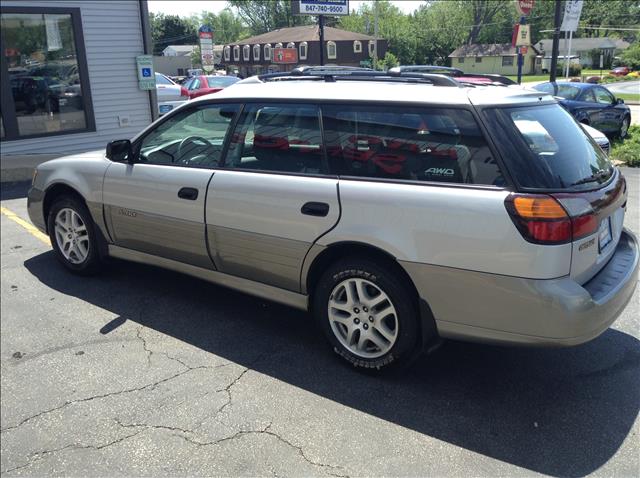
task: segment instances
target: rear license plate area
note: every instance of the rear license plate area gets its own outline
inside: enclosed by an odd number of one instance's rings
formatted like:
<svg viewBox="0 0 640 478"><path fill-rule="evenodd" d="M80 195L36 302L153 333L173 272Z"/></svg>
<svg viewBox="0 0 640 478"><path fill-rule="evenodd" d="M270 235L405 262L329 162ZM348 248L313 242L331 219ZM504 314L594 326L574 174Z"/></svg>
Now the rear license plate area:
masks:
<svg viewBox="0 0 640 478"><path fill-rule="evenodd" d="M600 226L598 232L598 238L599 252L602 252L612 240L611 221L611 217L607 217L601 221Z"/></svg>

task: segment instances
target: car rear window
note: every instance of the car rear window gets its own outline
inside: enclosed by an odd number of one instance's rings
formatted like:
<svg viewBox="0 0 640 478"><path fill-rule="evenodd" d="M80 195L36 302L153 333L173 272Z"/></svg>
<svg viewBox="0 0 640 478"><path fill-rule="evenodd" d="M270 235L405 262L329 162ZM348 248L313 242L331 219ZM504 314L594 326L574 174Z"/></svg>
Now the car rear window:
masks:
<svg viewBox="0 0 640 478"><path fill-rule="evenodd" d="M552 95L561 97L570 100L574 100L579 96L581 89L573 85L565 84L558 84L554 86L552 83L544 83L533 87L536 89Z"/></svg>
<svg viewBox="0 0 640 478"><path fill-rule="evenodd" d="M608 181L613 173L612 165L593 139L580 127L569 113L557 104L531 107L495 108L485 110L485 115L496 139L496 144L502 153L508 168L512 173L520 187L525 188L555 190L586 190L593 189Z"/></svg>
<svg viewBox="0 0 640 478"><path fill-rule="evenodd" d="M234 77L220 76L206 76L208 86L211 88L227 87L237 82L238 78Z"/></svg>
<svg viewBox="0 0 640 478"><path fill-rule="evenodd" d="M340 175L404 180L505 186L505 179L471 111L449 108L414 108L386 106L342 105L328 105L322 107L327 154L332 171Z"/></svg>

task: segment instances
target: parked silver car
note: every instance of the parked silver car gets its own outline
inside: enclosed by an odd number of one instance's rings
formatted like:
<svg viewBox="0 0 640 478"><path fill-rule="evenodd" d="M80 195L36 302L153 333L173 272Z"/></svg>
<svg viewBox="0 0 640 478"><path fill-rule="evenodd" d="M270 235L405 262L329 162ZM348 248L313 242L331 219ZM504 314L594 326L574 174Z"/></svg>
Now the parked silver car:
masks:
<svg viewBox="0 0 640 478"><path fill-rule="evenodd" d="M336 352L356 367L382 369L406 363L442 338L509 344L568 346L585 342L604 332L629 302L638 278L638 244L623 226L628 191L623 177L576 121L552 97L517 89L488 86L465 87L441 75L308 69L248 79L227 90L196 100L162 118L131 140L113 141L105 150L48 161L37 168L27 205L32 222L49 235L57 258L70 270L82 274L96 272L108 256L164 267L311 312Z"/></svg>

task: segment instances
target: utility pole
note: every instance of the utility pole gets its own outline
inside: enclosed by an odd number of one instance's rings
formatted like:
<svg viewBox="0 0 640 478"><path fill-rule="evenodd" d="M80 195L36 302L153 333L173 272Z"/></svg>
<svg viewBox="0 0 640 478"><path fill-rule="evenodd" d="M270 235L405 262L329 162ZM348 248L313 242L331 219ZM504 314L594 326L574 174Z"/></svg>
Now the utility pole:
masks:
<svg viewBox="0 0 640 478"><path fill-rule="evenodd" d="M559 42L560 30L562 7L561 0L555 0L554 25L552 55L550 69L550 82L555 83L556 81L556 72L559 50Z"/></svg>
<svg viewBox="0 0 640 478"><path fill-rule="evenodd" d="M522 47L520 46L516 46L517 50L517 83L521 85L522 79L522 67L524 62L524 58L522 52ZM520 25L525 25L526 23L526 18L525 16L521 16L520 21Z"/></svg>
<svg viewBox="0 0 640 478"><path fill-rule="evenodd" d="M377 69L378 55L377 47L378 45L378 27L379 23L378 2L374 0L374 42L374 46L373 65L374 69Z"/></svg>
<svg viewBox="0 0 640 478"><path fill-rule="evenodd" d="M319 14L318 19L319 31L320 53L320 66L324 66L324 16Z"/></svg>

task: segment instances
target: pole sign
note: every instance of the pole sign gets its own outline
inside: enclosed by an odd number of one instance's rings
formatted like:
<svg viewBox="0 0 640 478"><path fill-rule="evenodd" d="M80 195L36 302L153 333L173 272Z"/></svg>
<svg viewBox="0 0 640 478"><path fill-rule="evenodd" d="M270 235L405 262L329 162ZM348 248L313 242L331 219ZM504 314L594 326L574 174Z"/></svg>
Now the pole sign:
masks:
<svg viewBox="0 0 640 478"><path fill-rule="evenodd" d="M279 64L290 64L298 62L298 50L291 48L274 48L272 52L272 62Z"/></svg>
<svg viewBox="0 0 640 478"><path fill-rule="evenodd" d="M516 38L515 46L527 46L531 44L530 39L530 25L526 24L518 24L518 30Z"/></svg>
<svg viewBox="0 0 640 478"><path fill-rule="evenodd" d="M562 23L560 31L570 32L574 32L577 30L583 4L583 0L566 0L565 5L565 9Z"/></svg>
<svg viewBox="0 0 640 478"><path fill-rule="evenodd" d="M291 5L292 14L297 15L319 15L340 16L349 15L349 0L292 0Z"/></svg>
<svg viewBox="0 0 640 478"><path fill-rule="evenodd" d="M155 72L153 66L153 55L138 55L136 59L137 72L139 87L142 90L152 90L156 88Z"/></svg>
<svg viewBox="0 0 640 478"><path fill-rule="evenodd" d="M199 28L198 33L202 64L204 69L205 66L212 67L214 63L213 39L214 35L213 28L207 25L203 25Z"/></svg>
<svg viewBox="0 0 640 478"><path fill-rule="evenodd" d="M535 1L536 0L516 0L516 8L517 10L519 15L524 16L528 16L531 12L533 8Z"/></svg>

